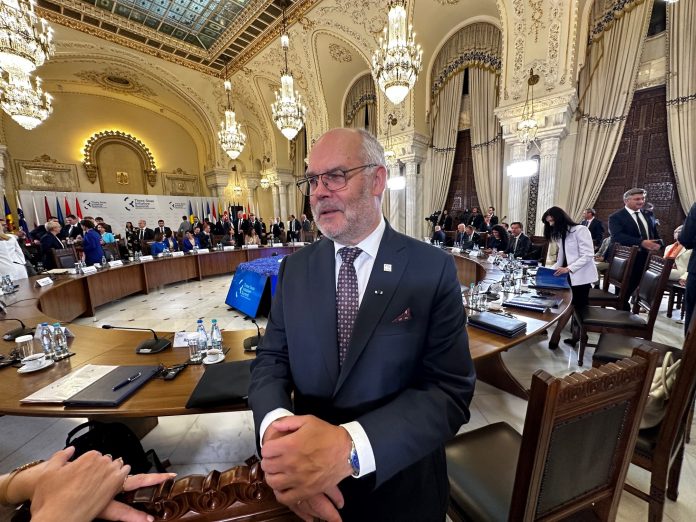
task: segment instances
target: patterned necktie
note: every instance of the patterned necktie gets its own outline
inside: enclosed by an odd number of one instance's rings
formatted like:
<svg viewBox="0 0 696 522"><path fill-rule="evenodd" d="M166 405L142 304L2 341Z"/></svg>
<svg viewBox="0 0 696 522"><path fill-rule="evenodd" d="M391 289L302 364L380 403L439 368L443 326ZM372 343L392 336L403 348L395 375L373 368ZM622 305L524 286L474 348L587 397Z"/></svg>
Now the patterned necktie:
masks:
<svg viewBox="0 0 696 522"><path fill-rule="evenodd" d="M339 364L343 364L347 355L348 348L357 314L359 306L359 294L357 278L357 274L353 263L362 251L359 247L343 247L337 252L340 254L342 261L339 271L336 294L337 322L337 328L339 351Z"/></svg>

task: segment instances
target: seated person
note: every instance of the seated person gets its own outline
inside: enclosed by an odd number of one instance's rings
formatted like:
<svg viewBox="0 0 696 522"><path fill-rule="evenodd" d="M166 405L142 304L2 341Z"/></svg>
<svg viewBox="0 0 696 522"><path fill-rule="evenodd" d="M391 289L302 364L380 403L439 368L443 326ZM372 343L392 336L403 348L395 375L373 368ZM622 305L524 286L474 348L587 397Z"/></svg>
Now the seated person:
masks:
<svg viewBox="0 0 696 522"><path fill-rule="evenodd" d="M458 230L457 235L455 239L455 244L459 244L461 248L465 250L469 250L473 249L475 245L480 245L480 238L479 234L475 231L473 225L465 225L461 222L458 226Z"/></svg>
<svg viewBox="0 0 696 522"><path fill-rule="evenodd" d="M55 249L61 249L65 248L58 236L61 230L61 225L57 222L50 221L45 224L46 233L40 238L42 257L42 262L45 269L50 269L57 268L54 260L53 253Z"/></svg>
<svg viewBox="0 0 696 522"><path fill-rule="evenodd" d="M509 235L508 246L505 250L504 255L523 258L528 254L531 244L530 238L523 233L523 226L521 222L512 222L510 226L510 231Z"/></svg>
<svg viewBox="0 0 696 522"><path fill-rule="evenodd" d="M261 243L260 238L257 234L256 230L252 226L245 231L244 235L245 245L260 245Z"/></svg>
<svg viewBox="0 0 696 522"><path fill-rule="evenodd" d="M496 225L492 227L491 232L487 239L485 251L487 253L491 253L495 250L496 251L504 252L508 246L508 233L502 225Z"/></svg>
<svg viewBox="0 0 696 522"><path fill-rule="evenodd" d="M192 231L185 231L185 236L182 244L182 248L185 253L191 251L195 247L201 248L198 237L194 235Z"/></svg>
<svg viewBox="0 0 696 522"><path fill-rule="evenodd" d="M675 282L687 279L688 267L689 261L692 253L692 249L687 249L682 245L680 244L678 239L682 229L683 229L683 224L674 230L674 242L665 248L664 258L670 259L668 258L674 259L674 264L671 270L669 278L669 282Z"/></svg>
<svg viewBox="0 0 696 522"><path fill-rule="evenodd" d="M484 215L483 222L479 228L479 231L484 232L490 233L491 230L493 225L492 221L492 217L488 215Z"/></svg>
<svg viewBox="0 0 696 522"><path fill-rule="evenodd" d="M68 462L74 453L74 447L69 447L55 453L48 461L39 461L25 465L10 473L0 476L0 504L8 506L21 504L27 500L31 500L31 521L38 522L64 520L74 522L90 522L96 518L107 520L128 520L134 522L145 522L151 519L147 514L114 499L119 493L161 483L177 475L169 473L129 475L130 465L124 465L122 458L114 459L95 451L89 451L72 462Z"/></svg>
<svg viewBox="0 0 696 522"><path fill-rule="evenodd" d="M167 230L163 239L163 243L166 249L167 249L171 252L178 251L179 249L179 243L171 230Z"/></svg>
<svg viewBox="0 0 696 522"><path fill-rule="evenodd" d="M212 244L212 237L210 233L210 225L207 223L205 223L202 230L197 234L198 240L199 240L200 248L206 249L207 248L211 248Z"/></svg>
<svg viewBox="0 0 696 522"><path fill-rule="evenodd" d="M162 235L158 228L155 233L155 237L154 241L150 246L150 254L155 257L165 251L166 245L164 244Z"/></svg>
<svg viewBox="0 0 696 522"><path fill-rule="evenodd" d="M101 237L102 244L115 243L116 241L115 237L113 233L107 231L103 223L99 223L96 228Z"/></svg>
<svg viewBox="0 0 696 522"><path fill-rule="evenodd" d="M436 244L444 244L446 239L446 235L444 231L442 230L440 226L436 226L435 225L433 234L431 239L431 243Z"/></svg>

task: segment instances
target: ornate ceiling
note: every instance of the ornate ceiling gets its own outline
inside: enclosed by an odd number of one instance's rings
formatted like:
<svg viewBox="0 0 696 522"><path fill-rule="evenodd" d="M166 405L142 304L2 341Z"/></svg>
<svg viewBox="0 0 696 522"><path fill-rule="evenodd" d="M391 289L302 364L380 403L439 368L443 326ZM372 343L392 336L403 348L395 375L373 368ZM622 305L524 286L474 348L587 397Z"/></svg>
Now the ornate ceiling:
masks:
<svg viewBox="0 0 696 522"><path fill-rule="evenodd" d="M279 0L38 0L40 14L49 20L205 73L218 76L227 70L235 70L255 56L279 31L281 12ZM291 20L303 15L318 0L293 0L286 13Z"/></svg>

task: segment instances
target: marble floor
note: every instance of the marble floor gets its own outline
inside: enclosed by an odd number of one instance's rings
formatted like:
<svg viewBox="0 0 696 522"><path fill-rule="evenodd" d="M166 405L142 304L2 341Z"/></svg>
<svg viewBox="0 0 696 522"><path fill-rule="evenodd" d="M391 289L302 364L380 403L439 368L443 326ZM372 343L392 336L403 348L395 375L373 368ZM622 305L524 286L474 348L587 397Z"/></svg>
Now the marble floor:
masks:
<svg viewBox="0 0 696 522"><path fill-rule="evenodd" d="M250 412L237 412L160 418L158 426L142 440L145 449L155 448L160 458L168 458L172 464L171 470L180 474L205 473L213 469L223 470L241 463L254 452L253 422ZM228 275L202 281L176 284L145 296L133 296L99 308L95 318L82 319L76 322L97 327L103 324L151 327L167 331L194 330L196 319L203 318L208 325L210 319L217 318L222 328L229 330L254 328L241 314L228 310L224 302L230 282ZM0 416L0 472L6 472L21 464L39 458L46 458L64 445L67 432L84 420ZM564 345L554 351L548 350L547 337L539 336L503 354L505 362L516 377L528 387L534 370L542 368L556 376L576 370L576 353ZM461 431L474 429L493 422L506 421L518 430L522 430L527 403L479 381L471 407L471 420ZM696 443L692 442L687 448L682 474L679 501L666 501L665 522L696 520ZM668 344L681 345L683 324L665 316L666 300L657 320L654 340ZM633 522L647 519L647 504L624 492L622 496L618 521ZM628 478L629 482L647 491L649 482L649 474L631 465ZM9 511L0 509L0 520L9 520ZM591 358L591 349L585 357L588 362ZM264 327L263 318L258 322Z"/></svg>

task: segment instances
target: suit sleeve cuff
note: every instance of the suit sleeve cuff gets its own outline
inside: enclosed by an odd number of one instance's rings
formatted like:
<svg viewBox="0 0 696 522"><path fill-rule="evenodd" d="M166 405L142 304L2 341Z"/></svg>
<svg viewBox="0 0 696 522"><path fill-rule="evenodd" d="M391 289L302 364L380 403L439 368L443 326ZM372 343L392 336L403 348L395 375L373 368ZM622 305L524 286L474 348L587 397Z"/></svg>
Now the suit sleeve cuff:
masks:
<svg viewBox="0 0 696 522"><path fill-rule="evenodd" d="M376 465L372 447L368 437L364 429L358 421L353 421L348 423L339 425L348 432L355 446L360 464L360 473L356 478L360 478L376 470Z"/></svg>
<svg viewBox="0 0 696 522"><path fill-rule="evenodd" d="M276 408L265 415L261 423L259 430L259 443L262 448L263 446L263 440L265 432L272 422L280 418L288 416L293 416L294 414L288 410L284 408Z"/></svg>

